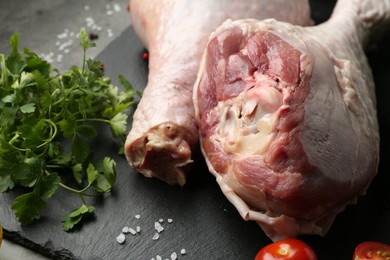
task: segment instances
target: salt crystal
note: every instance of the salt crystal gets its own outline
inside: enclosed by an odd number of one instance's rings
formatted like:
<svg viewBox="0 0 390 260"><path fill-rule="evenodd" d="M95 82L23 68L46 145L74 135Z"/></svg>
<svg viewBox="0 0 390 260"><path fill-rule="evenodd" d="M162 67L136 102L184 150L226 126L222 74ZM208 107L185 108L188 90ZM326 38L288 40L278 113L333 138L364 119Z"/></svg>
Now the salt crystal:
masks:
<svg viewBox="0 0 390 260"><path fill-rule="evenodd" d="M135 216L136 219L140 219L140 215L138 214L136 215Z"/></svg>
<svg viewBox="0 0 390 260"><path fill-rule="evenodd" d="M95 24L95 22L93 18L91 17L86 17L85 20L87 27L90 27Z"/></svg>
<svg viewBox="0 0 390 260"><path fill-rule="evenodd" d="M160 224L161 223L164 221L161 217L159 220Z"/></svg>
<svg viewBox="0 0 390 260"><path fill-rule="evenodd" d="M130 227L127 226L123 227L122 232L126 234L127 233L129 233L129 228Z"/></svg>
<svg viewBox="0 0 390 260"><path fill-rule="evenodd" d="M59 50L61 51L65 49L66 46L67 48L67 45L65 44L61 44L58 49Z"/></svg>
<svg viewBox="0 0 390 260"><path fill-rule="evenodd" d="M133 228L129 228L129 232L133 235L135 235L137 233Z"/></svg>
<svg viewBox="0 0 390 260"><path fill-rule="evenodd" d="M118 12L122 10L121 9L120 5L116 3L116 5L115 3L113 7L114 11Z"/></svg>
<svg viewBox="0 0 390 260"><path fill-rule="evenodd" d="M43 60L44 59L49 63L53 63L53 59L51 57L46 55L47 56L43 56Z"/></svg>
<svg viewBox="0 0 390 260"><path fill-rule="evenodd" d="M181 249L180 253L183 255L187 254L186 253L186 249L182 248L184 249Z"/></svg>
<svg viewBox="0 0 390 260"><path fill-rule="evenodd" d="M112 10L108 10L107 9L106 14L110 16L111 14L112 16L114 12Z"/></svg>
<svg viewBox="0 0 390 260"><path fill-rule="evenodd" d="M108 28L107 31L107 33L108 37L112 37L113 35L112 29Z"/></svg>
<svg viewBox="0 0 390 260"><path fill-rule="evenodd" d="M59 39L63 39L67 37L67 34L65 33L61 33L63 34L58 34L57 37Z"/></svg>
<svg viewBox="0 0 390 260"><path fill-rule="evenodd" d="M158 255L156 256L156 260L162 260L162 257Z"/></svg>
<svg viewBox="0 0 390 260"><path fill-rule="evenodd" d="M155 230L159 233L161 233L164 229L159 222L155 222L155 226L154 224Z"/></svg>
<svg viewBox="0 0 390 260"><path fill-rule="evenodd" d="M166 221L168 221L168 223L172 223L173 221L174 220L170 218Z"/></svg>
<svg viewBox="0 0 390 260"><path fill-rule="evenodd" d="M121 244L125 242L125 238L126 239L124 234L122 232L116 239L119 244Z"/></svg>
<svg viewBox="0 0 390 260"><path fill-rule="evenodd" d="M177 256L176 252L173 252L171 255L171 260L177 260Z"/></svg>
<svg viewBox="0 0 390 260"><path fill-rule="evenodd" d="M71 46L73 44L73 40L71 38L70 40L61 44L58 48L60 51L65 49L67 47Z"/></svg>
<svg viewBox="0 0 390 260"><path fill-rule="evenodd" d="M57 56L57 62L61 62L62 60L63 55L59 54Z"/></svg>
<svg viewBox="0 0 390 260"><path fill-rule="evenodd" d="M64 53L69 53L71 51L68 49L64 49Z"/></svg>
<svg viewBox="0 0 390 260"><path fill-rule="evenodd" d="M137 233L140 233L141 229L140 226L137 226L136 229Z"/></svg>
<svg viewBox="0 0 390 260"><path fill-rule="evenodd" d="M155 234L152 239L154 240L158 240L159 238L159 233L155 233Z"/></svg>
<svg viewBox="0 0 390 260"><path fill-rule="evenodd" d="M87 5L85 5L84 8L85 11L89 11L90 9L91 8Z"/></svg>

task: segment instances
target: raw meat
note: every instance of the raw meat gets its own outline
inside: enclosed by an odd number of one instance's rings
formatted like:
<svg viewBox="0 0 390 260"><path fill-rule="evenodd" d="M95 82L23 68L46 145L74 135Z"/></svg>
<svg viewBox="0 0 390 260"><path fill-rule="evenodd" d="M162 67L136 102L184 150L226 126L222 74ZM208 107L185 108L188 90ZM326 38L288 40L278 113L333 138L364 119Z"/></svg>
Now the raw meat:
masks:
<svg viewBox="0 0 390 260"><path fill-rule="evenodd" d="M125 153L131 166L147 177L156 177L170 184L185 185L186 175L193 161L193 157L198 146L198 130L196 125L192 100L192 92L201 57L210 33L227 19L252 18L262 19L272 17L299 25L307 25L311 24L309 5L307 0L292 1L286 0L241 0L237 1L219 0L176 1L170 0L131 0L131 16L134 29L149 51L149 68L148 83L133 118L132 128L125 143Z"/></svg>
<svg viewBox="0 0 390 260"><path fill-rule="evenodd" d="M256 221L273 241L305 234L325 235L337 214L356 201L358 196L363 194L376 173L379 159L379 136L373 78L368 62L363 50L368 43L371 34L375 35L390 23L390 0L339 0L329 21L317 26L307 27L295 26L270 19L262 21L250 20L227 21L214 32L207 45L194 88L194 103L196 116L199 127L201 148L210 171L214 174L224 194L235 206L244 219Z"/></svg>

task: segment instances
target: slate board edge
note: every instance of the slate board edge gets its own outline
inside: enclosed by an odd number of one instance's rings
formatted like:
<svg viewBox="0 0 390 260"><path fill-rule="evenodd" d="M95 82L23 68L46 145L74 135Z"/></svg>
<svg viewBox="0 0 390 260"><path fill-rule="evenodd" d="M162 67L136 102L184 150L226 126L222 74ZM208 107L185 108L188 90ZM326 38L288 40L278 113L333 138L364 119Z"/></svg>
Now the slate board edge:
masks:
<svg viewBox="0 0 390 260"><path fill-rule="evenodd" d="M53 259L66 260L82 260L80 259L75 256L68 250L64 248L60 249L53 248L53 247L54 246L50 245L50 240L46 243L42 245L43 244L38 244L30 240L25 237L19 232L14 232L3 229L4 233L3 234L5 239L7 239L24 247L32 250L35 252L42 254L42 255Z"/></svg>

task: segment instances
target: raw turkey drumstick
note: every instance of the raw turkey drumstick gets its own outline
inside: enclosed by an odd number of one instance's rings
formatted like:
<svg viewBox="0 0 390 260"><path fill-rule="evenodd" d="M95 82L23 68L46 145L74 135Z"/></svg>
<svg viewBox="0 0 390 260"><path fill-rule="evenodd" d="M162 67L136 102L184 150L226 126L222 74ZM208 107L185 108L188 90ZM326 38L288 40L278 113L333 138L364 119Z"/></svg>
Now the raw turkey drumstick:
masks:
<svg viewBox="0 0 390 260"><path fill-rule="evenodd" d="M129 163L135 169L147 177L156 177L170 184L185 185L186 175L192 163L192 156L198 144L198 130L196 125L192 100L192 92L201 57L210 33L223 23L226 19L253 18L261 19L273 17L280 20L302 25L311 25L310 12L308 0L291 1L285 0L192 0L131 0L131 18L134 29L149 51L149 69L148 82L133 118L132 127L125 144L125 153Z"/></svg>
<svg viewBox="0 0 390 260"><path fill-rule="evenodd" d="M376 173L379 159L379 139L374 82L368 62L363 50L369 41L370 34L374 35L390 24L390 0L339 0L329 21L314 27L300 27L270 19L262 21L246 20L227 21L212 34L206 48L194 88L194 105L199 128L201 148L210 171L214 174L222 191L238 210L244 219L256 221L272 240L307 234L325 235L337 214L348 205L356 202L357 196L363 195Z"/></svg>

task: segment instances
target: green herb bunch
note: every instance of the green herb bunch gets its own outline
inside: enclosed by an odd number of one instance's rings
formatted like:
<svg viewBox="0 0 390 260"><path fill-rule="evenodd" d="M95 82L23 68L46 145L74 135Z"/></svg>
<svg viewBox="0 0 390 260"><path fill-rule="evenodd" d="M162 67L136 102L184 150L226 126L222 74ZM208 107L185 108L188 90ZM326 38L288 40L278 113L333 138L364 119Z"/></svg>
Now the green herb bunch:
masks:
<svg viewBox="0 0 390 260"><path fill-rule="evenodd" d="M38 217L47 202L59 188L78 194L81 199L81 205L62 218L63 228L66 232L71 229L86 216L94 215L94 207L86 203L85 196L97 196L112 190L116 177L116 162L108 157L98 160L94 159L89 144L98 134L97 125L102 124L109 125L114 139L120 139L122 152L127 128L127 119L126 110L134 103L135 95L140 95L123 76L119 75L124 91L112 85L110 79L105 77L99 61L86 58L86 50L96 45L90 41L86 29L81 29L79 37L83 53L82 69L76 66L70 68L68 72L62 73L52 68L50 64L28 49L24 49L23 53L18 53L18 34L16 33L10 38L11 52L8 57L0 53L0 192L5 192L19 186L26 187L26 192L16 198L12 205L15 214L21 224L28 224ZM70 184L68 179L75 180Z"/></svg>

